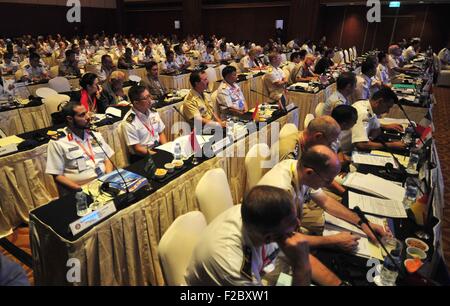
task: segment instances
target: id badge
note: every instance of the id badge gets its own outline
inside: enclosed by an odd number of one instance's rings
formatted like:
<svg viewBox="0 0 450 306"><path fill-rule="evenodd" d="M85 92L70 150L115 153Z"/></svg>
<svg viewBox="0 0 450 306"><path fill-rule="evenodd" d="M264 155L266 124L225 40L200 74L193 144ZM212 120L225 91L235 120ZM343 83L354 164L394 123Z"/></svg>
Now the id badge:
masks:
<svg viewBox="0 0 450 306"><path fill-rule="evenodd" d="M78 170L81 172L85 171L87 168L87 166L85 158L79 158L81 159L77 159Z"/></svg>
<svg viewBox="0 0 450 306"><path fill-rule="evenodd" d="M101 170L101 166L100 168L99 166L95 168L95 171L98 178L104 175L104 173L102 169Z"/></svg>

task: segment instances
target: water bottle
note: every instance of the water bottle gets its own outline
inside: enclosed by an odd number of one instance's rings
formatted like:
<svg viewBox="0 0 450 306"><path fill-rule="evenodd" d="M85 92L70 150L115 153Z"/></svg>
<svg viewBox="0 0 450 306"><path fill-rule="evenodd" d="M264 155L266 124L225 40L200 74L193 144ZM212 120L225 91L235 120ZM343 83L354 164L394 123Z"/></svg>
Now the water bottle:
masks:
<svg viewBox="0 0 450 306"><path fill-rule="evenodd" d="M84 192L80 191L81 192L77 192L75 196L76 200L76 203L77 215L80 217L86 216L89 212L89 210L87 202L87 196Z"/></svg>
<svg viewBox="0 0 450 306"><path fill-rule="evenodd" d="M408 173L412 175L417 175L418 173L417 169L418 167L419 159L420 159L418 154L414 152L411 152L409 162L406 170L407 172Z"/></svg>
<svg viewBox="0 0 450 306"><path fill-rule="evenodd" d="M181 146L179 142L175 143L174 155L174 159L177 160L181 160L182 158Z"/></svg>
<svg viewBox="0 0 450 306"><path fill-rule="evenodd" d="M412 127L413 126L408 126L408 127L405 131L405 135L402 140L406 145L410 145L413 140L413 136L414 130Z"/></svg>
<svg viewBox="0 0 450 306"><path fill-rule="evenodd" d="M389 256L386 256L384 260L383 267L382 267L380 276L382 285L385 286L394 286L396 285L396 281L399 273L398 269L396 265ZM398 265L400 255L397 250L394 250L390 253L392 257L397 263Z"/></svg>
<svg viewBox="0 0 450 306"><path fill-rule="evenodd" d="M406 180L406 184L405 189L406 189L405 196L403 202L404 208L407 210L411 208L411 207L416 201L418 193L418 188L414 178L410 177Z"/></svg>

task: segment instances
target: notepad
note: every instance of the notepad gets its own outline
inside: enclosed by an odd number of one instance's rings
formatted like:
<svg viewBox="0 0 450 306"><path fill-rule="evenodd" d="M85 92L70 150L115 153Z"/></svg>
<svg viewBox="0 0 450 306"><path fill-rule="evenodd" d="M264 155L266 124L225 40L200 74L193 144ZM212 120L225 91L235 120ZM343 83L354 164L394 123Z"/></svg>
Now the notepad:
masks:
<svg viewBox="0 0 450 306"><path fill-rule="evenodd" d="M357 164L361 164L368 165L384 167L386 164L390 163L395 167L393 168L398 168L393 157L391 156L383 156L372 154L362 153L358 152L354 152L352 155L352 159L353 163Z"/></svg>
<svg viewBox="0 0 450 306"><path fill-rule="evenodd" d="M360 228L348 222L333 216L326 212L324 214L326 223L331 225L341 230L347 230L363 237L367 236ZM386 219L373 216L367 216L368 221L374 224L376 224L383 227L383 228L386 227L387 223Z"/></svg>
<svg viewBox="0 0 450 306"><path fill-rule="evenodd" d="M362 174L357 172L355 173L350 173L344 181L344 186L355 189L377 196L387 199L394 200L401 202L403 201L405 193L405 189L388 180L381 178L371 174Z"/></svg>
<svg viewBox="0 0 450 306"><path fill-rule="evenodd" d="M395 154L393 155L398 159L399 163L406 167L408 166L409 162L409 158L410 157L401 155ZM371 151L371 154L375 155L384 156L391 156L391 154L387 152L382 151L378 151L374 150L376 151Z"/></svg>
<svg viewBox="0 0 450 306"><path fill-rule="evenodd" d="M369 241L368 238L362 237L361 238L358 242L358 247L354 254L355 255L359 257L368 258L376 258L380 260L383 260L382 251L382 249ZM328 236L335 235L340 233L342 232L338 230L328 229L326 227L323 233L323 236Z"/></svg>
<svg viewBox="0 0 450 306"><path fill-rule="evenodd" d="M349 208L352 209L358 207L364 212L380 216L395 218L407 218L407 214L402 202L403 201L399 201L387 199L382 199L359 194L353 192L349 192Z"/></svg>
<svg viewBox="0 0 450 306"><path fill-rule="evenodd" d="M0 147L3 147L12 144L17 144L17 145L25 141L21 138L17 136L8 136L10 137L2 138L0 140Z"/></svg>

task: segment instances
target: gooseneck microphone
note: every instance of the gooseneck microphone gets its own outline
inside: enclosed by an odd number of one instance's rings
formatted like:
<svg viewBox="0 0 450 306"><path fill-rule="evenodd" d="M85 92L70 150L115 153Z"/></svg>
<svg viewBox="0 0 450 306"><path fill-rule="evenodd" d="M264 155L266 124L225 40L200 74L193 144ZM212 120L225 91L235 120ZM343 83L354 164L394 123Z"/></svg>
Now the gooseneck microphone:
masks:
<svg viewBox="0 0 450 306"><path fill-rule="evenodd" d="M95 135L93 131L90 129L88 129L88 132L91 137L96 141L103 152L107 158L111 163L114 169L118 174L125 185L126 192L124 195L116 197L118 202L120 207L125 207L132 203L135 199L136 198L134 194L130 192L128 185L126 181L115 164L106 152L102 144Z"/></svg>

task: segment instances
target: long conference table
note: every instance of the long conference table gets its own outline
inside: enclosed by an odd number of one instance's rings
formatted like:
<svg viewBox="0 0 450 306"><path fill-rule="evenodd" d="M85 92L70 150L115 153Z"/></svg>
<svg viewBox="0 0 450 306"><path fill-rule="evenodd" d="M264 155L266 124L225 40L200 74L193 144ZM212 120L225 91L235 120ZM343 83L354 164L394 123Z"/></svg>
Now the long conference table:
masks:
<svg viewBox="0 0 450 306"><path fill-rule="evenodd" d="M243 152L247 152L254 144L267 141L269 146L277 139L272 139L272 128L281 128L287 123L298 124L298 109L294 108L287 114L261 127L257 138L255 133L237 141L215 157L204 161L195 167L191 165L179 176L168 182L163 184L150 180L153 190L144 195L138 202L122 210L89 230L74 237L67 229L68 225L77 219L73 194L31 211L30 216L30 234L33 258L34 276L37 285L163 285L164 281L157 253L157 246L162 236L176 218L188 212L200 209L195 197L195 188L200 179L210 169L223 168L227 175L234 203L240 203L245 191L246 180L245 157L231 157ZM75 284L69 283L66 276L68 259L79 259L81 280ZM154 160L159 168L174 157L159 151ZM141 174L145 164L139 163L130 166L129 170ZM105 138L108 143L112 138Z"/></svg>

